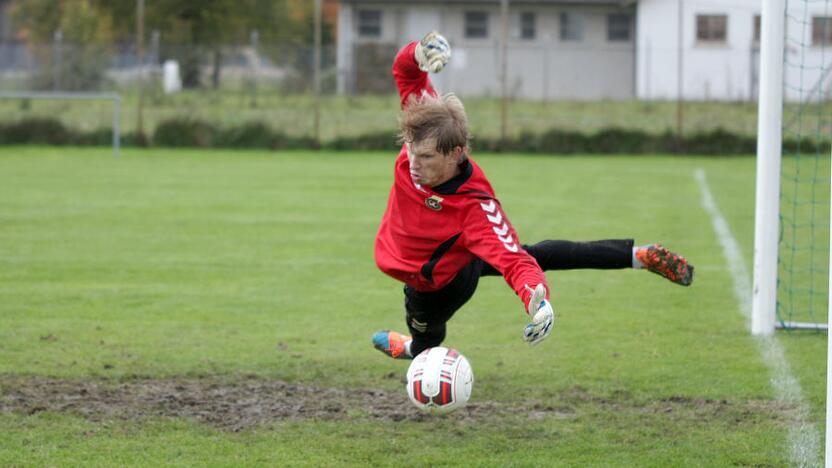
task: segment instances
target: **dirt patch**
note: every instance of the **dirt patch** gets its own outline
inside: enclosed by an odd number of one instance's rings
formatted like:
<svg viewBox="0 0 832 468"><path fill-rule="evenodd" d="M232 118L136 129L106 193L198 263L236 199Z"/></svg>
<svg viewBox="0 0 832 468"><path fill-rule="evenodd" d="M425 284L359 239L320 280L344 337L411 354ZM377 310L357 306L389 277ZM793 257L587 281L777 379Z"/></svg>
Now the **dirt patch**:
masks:
<svg viewBox="0 0 832 468"><path fill-rule="evenodd" d="M225 430L237 431L253 426L294 419L346 420L355 419L427 421L435 418L421 412L410 404L404 391L392 391L314 386L253 378L228 381L217 378L184 379L74 380L7 376L0 378L0 412L33 414L44 411L73 413L94 421L151 417L172 417L191 418ZM771 402L733 402L725 400L703 400L675 397L639 402L625 392L616 392L607 397L594 396L576 385L546 401L503 403L476 400L444 418L459 421L473 421L511 416L516 417L569 419L579 417L586 406L603 407L608 410L662 413L669 417L733 420L737 423L762 416L770 418L785 412Z"/></svg>
<svg viewBox="0 0 832 468"><path fill-rule="evenodd" d="M358 418L400 421L405 419L419 421L430 417L411 405L404 391L394 392L375 390L319 387L258 379L249 379L228 382L215 379L137 379L125 381L91 380L64 380L35 377L27 378L0 379L0 411L33 414L44 411L76 413L92 420L119 418L129 419L152 416L192 418L228 430L239 430L256 425L283 420L312 418L324 420ZM475 419L501 412L495 403L472 403L448 416L458 420Z"/></svg>

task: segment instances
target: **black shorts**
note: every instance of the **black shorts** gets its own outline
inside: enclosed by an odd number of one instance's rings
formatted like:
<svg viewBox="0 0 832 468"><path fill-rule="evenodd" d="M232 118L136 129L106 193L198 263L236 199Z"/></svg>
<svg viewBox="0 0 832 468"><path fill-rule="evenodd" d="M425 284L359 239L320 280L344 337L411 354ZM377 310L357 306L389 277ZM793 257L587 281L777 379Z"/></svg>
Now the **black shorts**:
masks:
<svg viewBox="0 0 832 468"><path fill-rule="evenodd" d="M462 269L449 284L440 290L431 292L421 292L407 286L404 287L407 326L414 340L411 346L411 353L415 356L428 347L438 346L444 340L446 331L446 322L473 296L481 276L500 276L499 271L481 259L477 258ZM632 250L634 243L632 239L579 242L550 240L531 245L523 245L524 249L533 257L544 271L578 269L620 269L632 267Z"/></svg>

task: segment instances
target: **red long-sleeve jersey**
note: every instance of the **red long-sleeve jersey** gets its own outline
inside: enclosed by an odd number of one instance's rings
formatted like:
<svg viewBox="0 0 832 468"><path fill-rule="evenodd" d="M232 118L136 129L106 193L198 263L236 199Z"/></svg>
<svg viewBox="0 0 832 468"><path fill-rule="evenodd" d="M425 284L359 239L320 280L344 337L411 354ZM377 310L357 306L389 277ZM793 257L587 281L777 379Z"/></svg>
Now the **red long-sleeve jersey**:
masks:
<svg viewBox="0 0 832 468"><path fill-rule="evenodd" d="M478 165L470 158L463 164L459 175L435 187L417 185L411 179L406 148L404 144L395 162L394 180L375 243L375 258L379 269L418 291L436 291L447 285L463 267L478 257L497 269L522 300L527 305L531 294L525 286L533 288L540 283L546 284L546 278L538 264L523 248L514 229L506 216L485 175ZM414 56L415 42L401 49L395 59L392 70L404 107L411 95L436 94L426 73L420 70Z"/></svg>

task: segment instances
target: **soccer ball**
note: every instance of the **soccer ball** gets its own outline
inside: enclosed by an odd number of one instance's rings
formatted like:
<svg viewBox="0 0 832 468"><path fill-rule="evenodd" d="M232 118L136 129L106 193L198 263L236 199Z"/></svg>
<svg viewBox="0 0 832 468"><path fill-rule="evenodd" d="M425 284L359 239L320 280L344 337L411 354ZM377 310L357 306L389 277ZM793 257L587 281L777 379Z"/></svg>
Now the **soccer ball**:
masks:
<svg viewBox="0 0 832 468"><path fill-rule="evenodd" d="M442 347L427 348L413 360L407 372L407 389L410 400L421 410L432 413L448 413L465 406L470 397L474 378L472 370L467 359L455 349Z"/></svg>

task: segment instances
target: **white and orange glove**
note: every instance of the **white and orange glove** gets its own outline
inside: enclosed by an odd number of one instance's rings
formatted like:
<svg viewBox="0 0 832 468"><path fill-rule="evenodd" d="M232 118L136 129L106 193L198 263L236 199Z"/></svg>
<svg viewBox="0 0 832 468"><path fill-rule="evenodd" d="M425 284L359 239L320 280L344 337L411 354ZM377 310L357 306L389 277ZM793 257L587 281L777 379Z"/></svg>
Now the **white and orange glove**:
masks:
<svg viewBox="0 0 832 468"><path fill-rule="evenodd" d="M549 336L553 328L555 316L550 302L546 298L546 289L543 284L539 284L533 289L528 286L525 287L532 293L527 308L527 312L532 321L531 323L526 325L524 331L524 339L531 346L536 345Z"/></svg>
<svg viewBox="0 0 832 468"><path fill-rule="evenodd" d="M449 43L442 35L435 31L431 31L416 45L415 52L415 58L421 70L427 72L438 73L446 66L450 59L451 55L451 49Z"/></svg>

